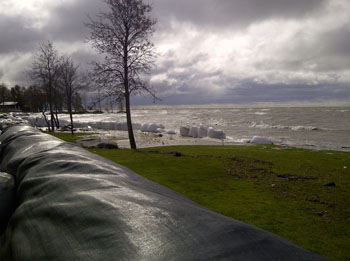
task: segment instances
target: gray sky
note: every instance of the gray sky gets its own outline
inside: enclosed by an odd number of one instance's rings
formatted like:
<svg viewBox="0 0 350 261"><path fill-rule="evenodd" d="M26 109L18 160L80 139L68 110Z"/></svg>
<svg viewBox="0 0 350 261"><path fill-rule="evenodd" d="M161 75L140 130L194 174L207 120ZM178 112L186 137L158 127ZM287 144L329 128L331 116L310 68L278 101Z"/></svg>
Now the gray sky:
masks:
<svg viewBox="0 0 350 261"><path fill-rule="evenodd" d="M175 0L149 0L153 5L153 14L158 20L157 27L153 39L160 55L157 60L157 68L151 76L151 82L163 100L161 104L243 103L262 102L297 102L350 101L350 0ZM84 41L90 32L83 25L87 13L93 17L105 5L99 0L0 0L0 83L6 83L9 87L15 84L26 85L30 84L22 71L32 63L32 55L37 49L38 43L50 40L62 54L71 55L76 62L83 66L98 55ZM153 99L142 96L133 98L134 104L151 104Z"/></svg>

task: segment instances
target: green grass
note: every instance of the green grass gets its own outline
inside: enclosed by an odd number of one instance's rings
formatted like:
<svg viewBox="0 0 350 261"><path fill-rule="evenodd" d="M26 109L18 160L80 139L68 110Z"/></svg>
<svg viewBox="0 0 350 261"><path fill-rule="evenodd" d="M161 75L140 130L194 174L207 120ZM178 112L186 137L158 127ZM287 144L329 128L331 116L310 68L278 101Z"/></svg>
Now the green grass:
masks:
<svg viewBox="0 0 350 261"><path fill-rule="evenodd" d="M334 151L317 151L271 146L179 146L142 149L137 151L93 149L90 151L127 167L139 174L182 194L203 206L222 214L275 233L305 248L320 254L332 260L347 260L350 256L350 189L350 153ZM335 187L323 186L334 181ZM174 152L182 153L180 157L175 157Z"/></svg>
<svg viewBox="0 0 350 261"><path fill-rule="evenodd" d="M55 133L49 132L44 132L46 133L68 142L74 143L78 140L84 138L84 137L92 135L94 133L76 133L73 135L70 133L54 132Z"/></svg>

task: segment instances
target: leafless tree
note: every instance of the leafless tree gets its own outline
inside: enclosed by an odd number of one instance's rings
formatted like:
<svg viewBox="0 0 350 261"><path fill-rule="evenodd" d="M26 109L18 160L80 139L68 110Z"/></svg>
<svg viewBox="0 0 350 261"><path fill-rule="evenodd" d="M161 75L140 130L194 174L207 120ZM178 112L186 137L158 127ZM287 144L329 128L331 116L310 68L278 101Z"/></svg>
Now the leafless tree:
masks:
<svg viewBox="0 0 350 261"><path fill-rule="evenodd" d="M1 104L4 105L5 105L5 101L9 101L9 100L11 96L10 90L9 90L5 84L0 84L0 90Z"/></svg>
<svg viewBox="0 0 350 261"><path fill-rule="evenodd" d="M56 81L58 77L60 63L58 54L52 43L49 41L46 43L41 43L39 46L39 51L35 54L34 61L32 65L31 70L28 72L30 77L36 82L43 86L46 94L49 105L50 114L51 118L51 130L54 131L56 123L55 123L53 103L54 87ZM46 113L43 111L44 117Z"/></svg>
<svg viewBox="0 0 350 261"><path fill-rule="evenodd" d="M79 73L78 68L79 66L75 65L71 58L67 57L62 57L61 62L60 70L61 70L60 76L60 80L61 84L64 88L67 104L67 108L70 115L71 126L71 132L74 136L74 130L72 106L73 102L74 96L78 94L78 91L87 86L86 78L85 80L83 75Z"/></svg>
<svg viewBox="0 0 350 261"><path fill-rule="evenodd" d="M153 43L150 41L150 37L153 33L156 20L150 17L152 7L141 0L103 0L109 6L109 12L100 12L95 20L89 17L89 21L85 25L92 30L89 40L94 48L95 48L101 53L106 55L103 62L94 62L94 80L105 87L109 95L113 95L117 97L124 97L127 120L128 131L131 149L136 149L136 143L134 137L131 118L130 105L130 96L145 92L156 98L152 89L148 86L146 81L142 79L144 75L149 74L154 65L155 52Z"/></svg>

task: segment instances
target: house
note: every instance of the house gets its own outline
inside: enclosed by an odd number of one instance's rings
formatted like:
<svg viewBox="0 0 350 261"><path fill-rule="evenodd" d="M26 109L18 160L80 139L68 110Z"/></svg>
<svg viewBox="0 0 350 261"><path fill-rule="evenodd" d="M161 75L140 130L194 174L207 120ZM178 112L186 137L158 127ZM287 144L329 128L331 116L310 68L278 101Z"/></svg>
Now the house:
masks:
<svg viewBox="0 0 350 261"><path fill-rule="evenodd" d="M0 103L0 111L11 112L16 112L21 111L20 107L18 103L19 102L15 102L10 101L6 102Z"/></svg>

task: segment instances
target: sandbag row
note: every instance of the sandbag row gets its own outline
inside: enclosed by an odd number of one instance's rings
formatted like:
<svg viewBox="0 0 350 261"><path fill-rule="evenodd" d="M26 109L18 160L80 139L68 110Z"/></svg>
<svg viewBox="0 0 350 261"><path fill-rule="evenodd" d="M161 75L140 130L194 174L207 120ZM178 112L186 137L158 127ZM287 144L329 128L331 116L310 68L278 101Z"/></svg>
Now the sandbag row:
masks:
<svg viewBox="0 0 350 261"><path fill-rule="evenodd" d="M181 126L180 129L180 135L185 137L202 138L207 137L217 139L224 139L226 138L226 134L220 129L216 129L212 127L208 127L201 125L199 127L195 126L190 127L186 126Z"/></svg>
<svg viewBox="0 0 350 261"><path fill-rule="evenodd" d="M155 123L149 124L145 123L147 124L143 124L141 128L141 131L145 132L158 133L164 132L165 127L163 126L165 125Z"/></svg>
<svg viewBox="0 0 350 261"><path fill-rule="evenodd" d="M119 130L126 131L128 130L127 123L127 122L102 121L90 121L86 122L78 121L74 121L74 127L79 128L90 128L94 129L111 130ZM47 127L47 124L44 118L22 117L27 120L32 127ZM59 120L60 126L66 126L70 125L70 121L62 119ZM136 130L140 130L142 125L138 123L133 123L133 129ZM51 125L51 123L49 120L49 125Z"/></svg>

